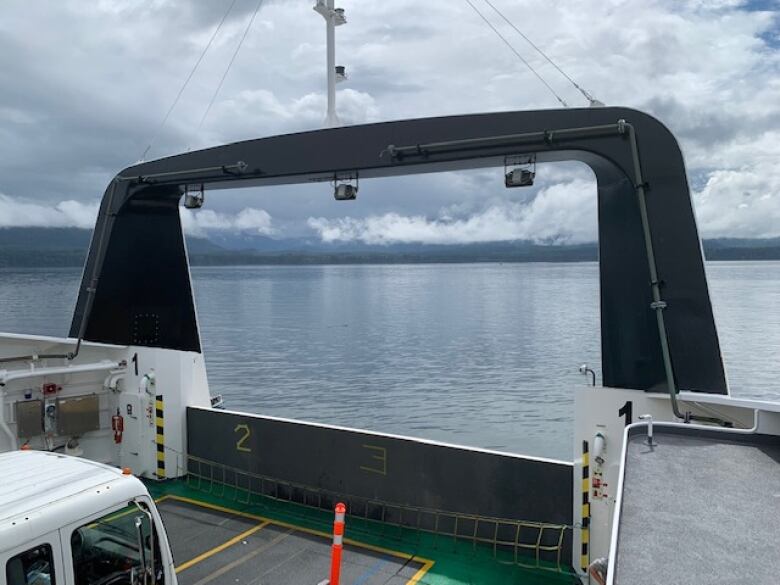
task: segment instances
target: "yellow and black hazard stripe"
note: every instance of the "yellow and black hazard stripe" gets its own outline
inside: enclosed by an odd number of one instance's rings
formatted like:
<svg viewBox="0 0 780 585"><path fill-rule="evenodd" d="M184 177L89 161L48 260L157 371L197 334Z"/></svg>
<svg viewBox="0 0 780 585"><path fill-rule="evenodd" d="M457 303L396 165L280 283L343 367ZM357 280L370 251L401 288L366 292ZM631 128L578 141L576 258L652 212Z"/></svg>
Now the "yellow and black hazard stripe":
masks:
<svg viewBox="0 0 780 585"><path fill-rule="evenodd" d="M589 493L590 489L589 452L589 448L588 441L582 441L582 483L581 487L582 495L582 508L581 513L582 519L581 542L581 567L583 572L587 572L589 565L589 534L590 516Z"/></svg>
<svg viewBox="0 0 780 585"><path fill-rule="evenodd" d="M165 451L164 428L164 404L163 395L156 395L155 401L156 451L157 468L156 475L160 480L166 478L165 463Z"/></svg>

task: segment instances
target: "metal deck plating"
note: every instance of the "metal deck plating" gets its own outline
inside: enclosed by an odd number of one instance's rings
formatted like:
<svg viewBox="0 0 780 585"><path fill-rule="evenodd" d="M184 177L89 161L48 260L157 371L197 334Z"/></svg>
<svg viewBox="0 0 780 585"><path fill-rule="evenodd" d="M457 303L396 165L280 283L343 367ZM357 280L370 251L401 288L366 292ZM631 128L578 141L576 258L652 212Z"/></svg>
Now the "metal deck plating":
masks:
<svg viewBox="0 0 780 585"><path fill-rule="evenodd" d="M330 564L330 548L327 535L304 528L204 502L177 496L165 496L157 502L167 528L173 535L172 544L174 556L177 561L177 573L182 584L204 585L211 582L252 583L318 583L326 573ZM342 566L342 573L346 583L358 582L367 585L418 583L433 562L390 551L355 544L347 547Z"/></svg>
<svg viewBox="0 0 780 585"><path fill-rule="evenodd" d="M303 506L257 497L249 504L239 502L241 495L226 487L218 494L208 494L190 487L183 480L148 486L155 493L173 551L178 578L182 585L203 585L217 583L299 585L305 583L317 584L325 578L329 568L332 514ZM494 557L490 547L439 536L417 534L391 526L381 527L348 516L342 570L342 583L353 585L453 585L465 583L535 585L573 583L572 575L516 566L510 558Z"/></svg>
<svg viewBox="0 0 780 585"><path fill-rule="evenodd" d="M780 437L760 434L657 425L656 439L650 447L643 428L632 429L626 448L622 501L619 511L614 583L636 585L680 582L681 577L686 584L742 583L763 584L776 583L780 564L780 550L777 545L777 535L780 530L780 509L778 488L780 481Z"/></svg>

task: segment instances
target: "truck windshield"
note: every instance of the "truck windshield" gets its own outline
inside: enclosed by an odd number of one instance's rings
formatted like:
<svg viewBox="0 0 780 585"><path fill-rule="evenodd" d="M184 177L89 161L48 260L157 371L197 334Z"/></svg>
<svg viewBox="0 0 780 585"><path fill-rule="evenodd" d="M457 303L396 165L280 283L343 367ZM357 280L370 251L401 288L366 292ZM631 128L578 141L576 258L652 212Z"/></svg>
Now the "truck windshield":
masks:
<svg viewBox="0 0 780 585"><path fill-rule="evenodd" d="M132 502L127 507L84 525L74 531L71 537L75 584L82 585L157 585L164 583L156 530L152 539L152 528L148 514Z"/></svg>

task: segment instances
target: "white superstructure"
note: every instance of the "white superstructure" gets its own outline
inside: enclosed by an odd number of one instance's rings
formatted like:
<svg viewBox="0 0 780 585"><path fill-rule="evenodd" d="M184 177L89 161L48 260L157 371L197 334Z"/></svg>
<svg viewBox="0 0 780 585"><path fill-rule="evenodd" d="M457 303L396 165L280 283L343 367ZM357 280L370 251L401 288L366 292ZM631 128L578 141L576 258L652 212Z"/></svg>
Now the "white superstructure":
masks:
<svg viewBox="0 0 780 585"><path fill-rule="evenodd" d="M187 406L207 406L211 405L203 354L144 347L82 343L77 358L45 357L74 351L76 339L2 334L0 342L0 452L17 450L26 445L33 449L80 456L117 467L130 467L137 476L155 479L178 477L184 473L184 456L186 441L185 415ZM8 356L23 356L11 361Z"/></svg>

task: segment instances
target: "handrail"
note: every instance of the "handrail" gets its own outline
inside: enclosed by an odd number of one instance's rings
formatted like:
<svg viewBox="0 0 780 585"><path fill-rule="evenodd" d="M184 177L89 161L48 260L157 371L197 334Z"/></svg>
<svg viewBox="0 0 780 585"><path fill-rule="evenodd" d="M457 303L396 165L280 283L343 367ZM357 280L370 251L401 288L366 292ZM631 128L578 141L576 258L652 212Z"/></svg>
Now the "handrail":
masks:
<svg viewBox="0 0 780 585"><path fill-rule="evenodd" d="M10 371L4 370L0 370L0 388L11 382L16 380L33 378L45 376L66 374L96 372L118 369L123 369L127 366L121 363L108 360L85 364L52 367L34 368L27 370Z"/></svg>
<svg viewBox="0 0 780 585"><path fill-rule="evenodd" d="M474 545L489 545L497 562L512 564L526 568L568 574L571 570L562 558L565 534L575 528L571 525L484 516L388 502L377 498L351 495L246 471L213 461L188 455L187 484L190 488L223 497L230 488L237 502L244 505L252 504L252 495L277 501L288 502L322 510L329 509L329 502L344 501L347 505L351 516L367 522L396 526L400 539L404 530L434 535L434 543L440 537L469 541ZM511 552L511 558L501 558L500 550ZM529 539L520 537L529 532L534 535ZM372 517L371 510L377 512L378 518ZM493 536L484 536L488 530ZM222 487L215 492L215 485ZM424 526L426 518L430 525ZM247 499L241 498L242 491Z"/></svg>

